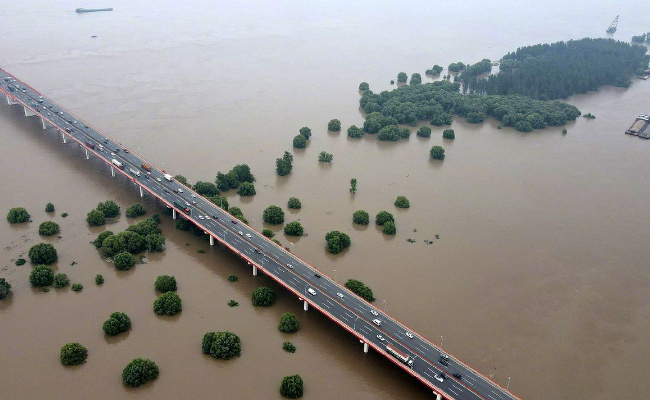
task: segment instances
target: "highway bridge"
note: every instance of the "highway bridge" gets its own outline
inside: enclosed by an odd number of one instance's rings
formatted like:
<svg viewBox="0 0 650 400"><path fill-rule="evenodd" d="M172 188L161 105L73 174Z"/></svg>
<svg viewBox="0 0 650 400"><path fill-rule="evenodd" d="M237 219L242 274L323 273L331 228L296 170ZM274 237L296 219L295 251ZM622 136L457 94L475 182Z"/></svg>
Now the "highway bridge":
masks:
<svg viewBox="0 0 650 400"><path fill-rule="evenodd" d="M217 240L247 261L252 267L254 276L261 270L304 302L305 311L310 305L359 339L365 352L371 347L429 387L437 398L461 400L513 400L519 398L482 375L452 355L446 353L439 347L327 276L172 178L164 171L91 125L4 70L0 68L0 90L6 97L8 104L22 105L26 116L38 116L41 120L43 128L60 132L63 142L70 140L77 143L84 151L86 158L97 157L108 165L113 175L121 174L139 187L141 197L148 193L173 210L174 219L179 212L209 235L211 246ZM142 167L146 164L150 171Z"/></svg>

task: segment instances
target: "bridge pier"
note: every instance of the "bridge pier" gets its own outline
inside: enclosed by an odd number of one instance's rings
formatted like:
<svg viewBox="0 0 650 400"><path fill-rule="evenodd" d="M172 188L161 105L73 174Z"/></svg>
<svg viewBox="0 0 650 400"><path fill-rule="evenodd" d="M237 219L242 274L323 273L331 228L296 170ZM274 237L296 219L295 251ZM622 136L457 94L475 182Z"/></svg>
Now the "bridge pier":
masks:
<svg viewBox="0 0 650 400"><path fill-rule="evenodd" d="M67 140L65 135L62 131L61 133L62 139L64 144L67 143Z"/></svg>
<svg viewBox="0 0 650 400"><path fill-rule="evenodd" d="M7 100L7 103L10 105L20 104L19 103L11 98L12 97L6 96Z"/></svg>
<svg viewBox="0 0 650 400"><path fill-rule="evenodd" d="M141 199L143 196L143 190L142 186L139 186L139 188Z"/></svg>
<svg viewBox="0 0 650 400"><path fill-rule="evenodd" d="M364 353L368 353L369 349L369 344L366 342L364 342L364 344L363 349Z"/></svg>
<svg viewBox="0 0 650 400"><path fill-rule="evenodd" d="M42 117L41 118L42 125L44 130L45 129L47 128L46 124L46 120Z"/></svg>
<svg viewBox="0 0 650 400"><path fill-rule="evenodd" d="M304 311L308 311L309 306L307 301L305 300L302 301L304 302L303 307Z"/></svg>
<svg viewBox="0 0 650 400"><path fill-rule="evenodd" d="M176 210L172 208L173 214L173 219L175 220L177 219L177 215Z"/></svg>
<svg viewBox="0 0 650 400"><path fill-rule="evenodd" d="M115 177L115 172L113 167L111 165L111 171L112 177Z"/></svg>
<svg viewBox="0 0 650 400"><path fill-rule="evenodd" d="M88 160L89 158L89 153L87 147L85 150L86 159Z"/></svg>
<svg viewBox="0 0 650 400"><path fill-rule="evenodd" d="M23 106L24 110L25 117L26 116L32 116L37 115L30 110L30 109L25 106Z"/></svg>
<svg viewBox="0 0 650 400"><path fill-rule="evenodd" d="M213 246L214 246L214 237L210 235L210 245Z"/></svg>
<svg viewBox="0 0 650 400"><path fill-rule="evenodd" d="M433 394L436 396L436 400L442 400L442 396L438 393L437 394L434 390Z"/></svg>
<svg viewBox="0 0 650 400"><path fill-rule="evenodd" d="M258 272L257 267L256 265L251 266L253 267L253 276L257 276Z"/></svg>

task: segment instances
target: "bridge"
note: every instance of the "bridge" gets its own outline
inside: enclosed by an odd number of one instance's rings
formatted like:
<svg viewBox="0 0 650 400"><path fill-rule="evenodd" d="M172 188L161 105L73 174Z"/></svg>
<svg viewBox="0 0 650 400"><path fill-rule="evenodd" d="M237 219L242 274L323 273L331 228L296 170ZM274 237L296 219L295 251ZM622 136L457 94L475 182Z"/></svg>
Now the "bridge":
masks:
<svg viewBox="0 0 650 400"><path fill-rule="evenodd" d="M0 90L5 96L9 105L23 106L25 116L38 116L44 129L60 133L63 143L70 141L79 145L88 160L91 155L105 162L113 175L120 174L138 186L141 197L148 193L173 210L173 219L181 214L209 235L210 245L214 245L216 240L244 259L252 268L253 276L262 271L301 300L306 312L310 305L359 339L365 353L371 347L430 388L437 399L462 400L512 400L520 399L420 335L305 262L174 179L162 170L62 107L27 84L0 68Z"/></svg>

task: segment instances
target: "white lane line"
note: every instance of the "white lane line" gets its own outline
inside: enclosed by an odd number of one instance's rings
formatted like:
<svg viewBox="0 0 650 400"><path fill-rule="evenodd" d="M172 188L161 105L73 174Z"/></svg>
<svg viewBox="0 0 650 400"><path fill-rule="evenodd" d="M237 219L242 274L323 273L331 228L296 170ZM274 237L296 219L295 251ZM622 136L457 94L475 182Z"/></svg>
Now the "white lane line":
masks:
<svg viewBox="0 0 650 400"><path fill-rule="evenodd" d="M503 397L498 393L493 390L492 389L492 393L501 399L503 399Z"/></svg>
<svg viewBox="0 0 650 400"><path fill-rule="evenodd" d="M456 389L460 391L464 390L463 389L463 388L458 386L454 383L452 383L452 386Z"/></svg>
<svg viewBox="0 0 650 400"><path fill-rule="evenodd" d="M465 376L469 379L470 379L476 382L476 379L470 375Z"/></svg>
<svg viewBox="0 0 650 400"><path fill-rule="evenodd" d="M347 322L349 322L349 319L344 315L346 314L341 314L343 315L339 316Z"/></svg>
<svg viewBox="0 0 650 400"><path fill-rule="evenodd" d="M448 388L446 389L453 393L457 396L459 396L459 394L455 392L455 391L450 388Z"/></svg>
<svg viewBox="0 0 650 400"><path fill-rule="evenodd" d="M429 372L423 371L424 374L428 376L432 379L434 379L433 376L428 373Z"/></svg>
<svg viewBox="0 0 650 400"><path fill-rule="evenodd" d="M322 303L323 306L329 309L330 307L330 306L324 303L323 305Z"/></svg>
<svg viewBox="0 0 650 400"><path fill-rule="evenodd" d="M489 394L487 394L487 396L494 400L498 400Z"/></svg>

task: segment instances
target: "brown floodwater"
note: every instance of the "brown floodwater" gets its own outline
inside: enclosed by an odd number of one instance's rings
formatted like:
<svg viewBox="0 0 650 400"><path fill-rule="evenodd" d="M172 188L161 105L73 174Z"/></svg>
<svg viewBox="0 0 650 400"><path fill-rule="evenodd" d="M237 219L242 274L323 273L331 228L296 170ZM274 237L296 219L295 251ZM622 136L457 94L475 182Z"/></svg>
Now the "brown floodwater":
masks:
<svg viewBox="0 0 650 400"><path fill-rule="evenodd" d="M454 118L455 142L443 141L436 126L430 139L415 137L396 143L347 139L345 128L364 121L358 107L358 83L366 80L374 91L388 90L398 71L423 73L433 65L498 57L522 45L600 36L616 14L634 16L636 2L584 6L526 1L516 10L505 4L376 4L372 2L314 4L290 1L279 4L195 1L191 3L113 0L111 13L74 14L75 4L54 5L28 0L0 8L0 65L159 166L194 181L209 181L239 163L248 163L256 177L257 196L245 199L228 192L230 205L240 206L254 228L262 230L261 211L272 203L284 207L287 221L300 220L308 236L300 238L276 237L300 257L341 282L356 277L374 289L376 305L480 371L524 399L638 399L647 398L650 349L650 257L649 168L650 142L622 134L638 114L650 112L650 82L635 80L629 90L609 87L567 100L598 118L568 123L566 136L557 127L525 134L498 127L493 119L476 126ZM52 398L277 398L282 376L299 373L306 383L305 398L430 399L430 391L374 352L364 354L357 340L314 311L303 312L301 303L264 276L253 277L249 268L222 246L210 247L205 239L175 230L169 217L162 218L167 250L122 273L101 259L90 242L103 230L122 231L133 221L122 215L106 227L89 228L83 218L98 202L113 199L124 208L140 201L150 213L160 212L160 205L122 178L112 178L105 163L85 159L78 144L64 144L51 129L43 131L37 118L25 118L17 105L0 107L1 214L16 206L26 206L34 222L13 226L0 222L0 275L12 284L12 296L0 302L0 391L6 399ZM60 256L53 268L85 286L81 292L55 288L45 294L28 286L29 264L17 267L14 261L40 240L54 244ZM200 354L200 342L205 331L231 330L243 339L242 357L225 363ZM173 318L157 317L152 310L155 277L166 273L176 276L184 312ZM158 380L135 390L121 385L121 369L135 357L153 358L162 370ZM294 170L289 177L276 177L274 164L303 125L314 133L307 149L294 151ZM384 209L395 214L398 235L386 237L374 226L353 226L350 215L361 208L373 215ZM59 347L73 340L89 348L88 363L71 369L60 366ZM114 310L126 312L134 322L131 332L107 339L100 326ZM336 229L351 235L352 247L336 257L325 252L324 233ZM256 309L250 304L250 291L263 284L275 288L279 301L269 309ZM302 328L289 336L276 330L280 315L287 311L298 314ZM60 238L39 238L37 225L50 219L61 225ZM625 40L650 29L621 23L615 38ZM433 163L427 154L432 145L443 145L447 159ZM400 211L392 205L397 195L408 196L412 208ZM327 122L334 117L342 120L343 133L327 133ZM293 195L303 201L301 211L286 211L286 200ZM318 164L317 155L324 150L335 155L332 165ZM280 349L287 339L298 347L294 355ZM358 179L358 193L349 194L349 180ZM47 201L56 204L53 216L43 212ZM96 273L105 276L104 286L93 284ZM239 275L238 283L227 282L228 274ZM232 298L240 307L226 306Z"/></svg>

